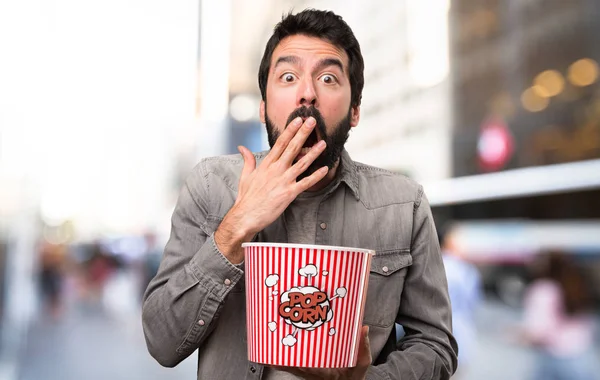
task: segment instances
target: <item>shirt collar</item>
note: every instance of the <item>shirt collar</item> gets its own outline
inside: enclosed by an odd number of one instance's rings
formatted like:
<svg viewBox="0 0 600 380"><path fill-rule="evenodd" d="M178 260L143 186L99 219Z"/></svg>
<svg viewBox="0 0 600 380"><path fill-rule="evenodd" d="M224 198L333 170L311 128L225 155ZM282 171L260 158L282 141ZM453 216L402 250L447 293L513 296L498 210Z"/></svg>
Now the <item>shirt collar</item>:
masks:
<svg viewBox="0 0 600 380"><path fill-rule="evenodd" d="M360 200L359 193L359 185L357 169L355 162L351 158L346 149L343 149L340 158L340 164L337 170L342 170L338 173L340 181L346 183L346 184L353 194L357 201Z"/></svg>

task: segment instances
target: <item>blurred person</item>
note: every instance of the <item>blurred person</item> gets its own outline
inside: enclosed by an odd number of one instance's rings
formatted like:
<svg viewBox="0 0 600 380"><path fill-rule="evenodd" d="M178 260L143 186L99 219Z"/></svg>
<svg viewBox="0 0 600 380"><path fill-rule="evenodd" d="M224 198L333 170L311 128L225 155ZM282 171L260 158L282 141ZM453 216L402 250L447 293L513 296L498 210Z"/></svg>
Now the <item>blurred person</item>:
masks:
<svg viewBox="0 0 600 380"><path fill-rule="evenodd" d="M153 277L157 274L162 256L162 249L159 247L157 234L153 232L147 232L144 236L146 247L141 259L140 272L141 284L140 289L142 297L149 284Z"/></svg>
<svg viewBox="0 0 600 380"><path fill-rule="evenodd" d="M344 148L350 130L359 123L364 64L359 45L351 29L340 17L331 12L307 10L284 16L266 45L258 76L261 93L260 115L267 128L270 151L253 154L242 146L239 155L208 158L200 162L188 177L179 197L172 219L172 230L157 274L150 283L144 297L142 321L148 350L161 365L173 367L199 349L197 379L293 379L300 378L340 379L448 379L456 369L456 343L451 333L451 311L444 268L430 207L420 185L403 176L353 161ZM249 362L247 357L243 243L251 241L316 244L364 247L376 250L369 282L369 290L356 367L340 369L273 368ZM403 326L406 335L396 344L395 321Z"/></svg>
<svg viewBox="0 0 600 380"><path fill-rule="evenodd" d="M85 271L86 290L87 292L88 300L97 305L101 305L104 298L104 289L106 284L114 269L114 263L99 242L94 242L91 247L91 253L90 257L84 265Z"/></svg>
<svg viewBox="0 0 600 380"><path fill-rule="evenodd" d="M451 378L455 380L465 378L469 367L475 358L477 341L475 322L475 314L482 297L482 286L480 273L476 267L462 257L456 242L456 238L453 230L449 229L440 233L439 238L443 257L452 309L452 330L460 349L458 353L458 368L456 374Z"/></svg>
<svg viewBox="0 0 600 380"><path fill-rule="evenodd" d="M64 245L52 244L45 241L41 243L40 251L39 282L40 291L44 313L56 319L62 315L64 304L63 293L65 261L66 259L66 250Z"/></svg>
<svg viewBox="0 0 600 380"><path fill-rule="evenodd" d="M520 341L536 349L536 363L531 379L536 380L564 380L585 380L600 379L600 369L594 348L595 323L591 293L584 280L584 276L569 256L561 252L549 252L540 255L534 262L533 269L534 280L526 290L524 301L524 322L519 335Z"/></svg>

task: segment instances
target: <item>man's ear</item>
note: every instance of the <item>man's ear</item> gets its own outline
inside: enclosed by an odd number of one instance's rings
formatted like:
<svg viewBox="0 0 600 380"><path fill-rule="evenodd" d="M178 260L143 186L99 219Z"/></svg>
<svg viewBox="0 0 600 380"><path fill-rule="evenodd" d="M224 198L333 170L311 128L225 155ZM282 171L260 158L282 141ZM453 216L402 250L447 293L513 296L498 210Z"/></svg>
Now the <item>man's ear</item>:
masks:
<svg viewBox="0 0 600 380"><path fill-rule="evenodd" d="M260 119L263 124L266 122L265 119L265 104L264 100L261 100L260 102L259 111L259 115Z"/></svg>
<svg viewBox="0 0 600 380"><path fill-rule="evenodd" d="M360 106L356 106L351 108L350 126L352 127L356 127L358 125L360 118Z"/></svg>

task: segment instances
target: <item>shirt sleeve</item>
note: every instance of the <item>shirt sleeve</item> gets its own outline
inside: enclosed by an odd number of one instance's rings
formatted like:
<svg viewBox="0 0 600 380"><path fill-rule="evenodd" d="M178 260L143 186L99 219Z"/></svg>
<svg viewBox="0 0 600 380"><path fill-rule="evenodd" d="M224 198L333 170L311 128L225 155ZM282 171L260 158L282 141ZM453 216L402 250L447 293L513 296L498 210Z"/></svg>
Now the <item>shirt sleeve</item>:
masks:
<svg viewBox="0 0 600 380"><path fill-rule="evenodd" d="M429 204L420 186L415 206L413 222L411 252L413 264L409 267L396 320L404 328L406 335L397 345L397 350L389 355L385 363L375 366L370 366L366 379L400 379L404 380L431 379L449 379L456 369L458 348L451 331L451 309L446 278L435 227Z"/></svg>
<svg viewBox="0 0 600 380"><path fill-rule="evenodd" d="M142 321L147 347L151 355L163 366L173 367L186 358L197 349L202 350L202 344L218 322L218 314L230 291L243 275L243 269L229 262L217 248L212 232L216 227L210 227L215 220L208 212L207 203L208 195L200 165L188 178L180 193L172 218L171 236L166 245L158 272L149 284L144 296L142 315Z"/></svg>

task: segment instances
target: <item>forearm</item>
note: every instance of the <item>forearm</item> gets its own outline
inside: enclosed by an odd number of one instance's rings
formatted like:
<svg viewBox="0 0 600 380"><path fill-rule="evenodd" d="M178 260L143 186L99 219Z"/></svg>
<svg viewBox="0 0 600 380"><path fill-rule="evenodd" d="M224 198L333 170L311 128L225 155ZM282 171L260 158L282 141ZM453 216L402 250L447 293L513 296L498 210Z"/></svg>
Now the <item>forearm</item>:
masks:
<svg viewBox="0 0 600 380"><path fill-rule="evenodd" d="M242 277L243 271L229 262L218 250L212 234L217 228L220 220L216 219L206 200L208 196L202 162L188 178L180 193L172 218L171 236L166 246L157 274L151 281L144 296L142 320L148 351L161 365L171 367L176 365L201 346L217 323L217 318L230 290Z"/></svg>
<svg viewBox="0 0 600 380"><path fill-rule="evenodd" d="M202 343L210 333L218 321L216 317L229 292L242 276L242 270L230 263L217 249L212 237L209 237L201 248L188 263L167 277L159 275L150 285L144 301L142 318L144 331L149 352L161 365L171 367L176 365L187 357L197 348L201 348Z"/></svg>
<svg viewBox="0 0 600 380"><path fill-rule="evenodd" d="M423 379L432 380L445 380L449 379L453 372L453 360L450 354L452 347L448 344L440 342L424 341L417 339L409 339L401 345L400 350L394 352L389 355L385 363L375 366L371 366L367 373L366 380L419 380Z"/></svg>

